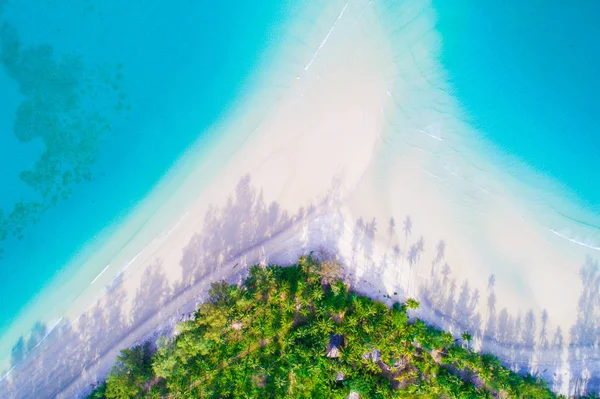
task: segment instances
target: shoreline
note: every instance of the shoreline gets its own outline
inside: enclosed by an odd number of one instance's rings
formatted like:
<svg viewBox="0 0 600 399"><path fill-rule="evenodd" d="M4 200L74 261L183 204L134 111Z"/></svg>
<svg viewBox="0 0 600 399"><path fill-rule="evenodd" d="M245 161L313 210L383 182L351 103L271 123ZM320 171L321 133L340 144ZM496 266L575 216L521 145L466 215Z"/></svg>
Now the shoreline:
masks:
<svg viewBox="0 0 600 399"><path fill-rule="evenodd" d="M289 29L291 38L302 43L285 48L285 39L264 62L266 66L225 119L213 128L206 142L196 143L127 220L149 215L148 209L160 209L122 250L118 260L100 266L91 285L105 292L88 292L87 302L80 300L30 357L0 383L12 397L34 395L68 397L85 391L90 383L107 373L119 350L169 325L174 317L170 310L193 308L210 284L206 276L238 279L246 266L257 263L291 264L301 254L323 247L337 254L368 296L376 298L396 292L399 299L414 295L424 304L426 321L473 330L481 348L488 348L516 367L531 367L554 381L553 389L564 392L585 369L600 370L599 359L580 346L573 360L565 354L569 330L578 324L578 294L583 285L578 276L589 250L539 229L549 206L539 201L545 191L538 186L524 191L538 201L524 202L522 192L525 182L516 183L480 142L469 143L475 132L451 113L433 112L427 103L458 113L445 85L432 89L429 84L443 78L443 73L433 69L437 39L428 7L409 1L386 15L412 21L403 36L392 37L382 17L386 10L376 10L366 1L332 3L326 10L308 7ZM295 37L308 27L310 45ZM559 326L562 330L561 346L551 347ZM541 346L542 327L550 337L547 349ZM414 59L397 58L405 49ZM128 234L121 227L113 242ZM390 84L389 75L402 77ZM420 66L432 76L421 76ZM536 207L544 207L544 213L534 213ZM52 358L54 369L45 369ZM468 146L470 153L458 152Z"/></svg>
<svg viewBox="0 0 600 399"><path fill-rule="evenodd" d="M273 57L282 52L280 43L272 43L266 47L257 64L257 68L248 76L240 89L240 94L224 112L222 118L207 130L177 161L152 188L146 197L141 199L128 214L120 216L100 231L76 253L71 258L58 274L34 297L27 304L14 319L3 336L3 342L15 343L19 337L29 337L31 326L40 321L49 324L60 318L78 317L101 298L105 289L120 275L168 229L177 217L181 217L178 208L188 206L199 194L201 187L191 187L189 180L200 175L200 169L226 163L253 134L249 129L261 113L249 115L248 104L250 98L257 99L256 87L264 84L274 63ZM92 281L89 285L97 282L96 290L92 291L88 287L73 301L66 304L58 299L63 291L70 291L69 287L80 284L82 280ZM225 121L241 119L243 114L248 117L239 133L231 132L223 137ZM0 370L6 371L10 356L10 351L8 346L0 352ZM275 101L275 93L265 93L259 95L260 101L269 102ZM204 177L202 187L207 187L217 176ZM98 274L92 277L90 269L97 270ZM108 271L103 279L98 280L103 271ZM290 14L295 15L299 10L291 9ZM48 306L52 308L49 317Z"/></svg>

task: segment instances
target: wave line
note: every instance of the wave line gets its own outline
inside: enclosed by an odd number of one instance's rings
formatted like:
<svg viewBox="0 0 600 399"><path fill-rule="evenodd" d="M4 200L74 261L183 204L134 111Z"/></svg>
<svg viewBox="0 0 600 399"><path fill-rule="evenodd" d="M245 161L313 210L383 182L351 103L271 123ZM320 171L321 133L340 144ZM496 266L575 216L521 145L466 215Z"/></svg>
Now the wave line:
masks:
<svg viewBox="0 0 600 399"><path fill-rule="evenodd" d="M95 278L90 284L91 285L93 285L103 273L107 270L110 265L109 263Z"/></svg>
<svg viewBox="0 0 600 399"><path fill-rule="evenodd" d="M588 248L593 250L600 251L600 247L598 247L588 244L578 241L572 238L566 236L560 233L553 229L549 228L548 230L560 237L578 245Z"/></svg>
<svg viewBox="0 0 600 399"><path fill-rule="evenodd" d="M309 69L312 64L315 60L322 47L324 46L335 27L338 21L340 20L344 13L348 5L348 3L346 3L336 20L333 24L326 36L317 49L312 58L309 62L305 67L304 69L305 71Z"/></svg>

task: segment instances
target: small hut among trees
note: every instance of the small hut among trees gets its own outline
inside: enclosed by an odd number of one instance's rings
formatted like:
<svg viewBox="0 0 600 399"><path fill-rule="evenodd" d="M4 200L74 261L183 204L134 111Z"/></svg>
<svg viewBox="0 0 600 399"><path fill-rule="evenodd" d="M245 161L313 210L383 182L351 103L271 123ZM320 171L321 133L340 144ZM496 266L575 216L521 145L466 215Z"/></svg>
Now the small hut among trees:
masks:
<svg viewBox="0 0 600 399"><path fill-rule="evenodd" d="M346 398L349 399L360 399L360 397L359 393L355 391L351 391L348 397Z"/></svg>
<svg viewBox="0 0 600 399"><path fill-rule="evenodd" d="M344 344L344 339L343 335L341 335L330 333L330 339L329 344L327 348L327 352L326 356L329 358L339 358L341 355L341 351L340 353L341 348Z"/></svg>

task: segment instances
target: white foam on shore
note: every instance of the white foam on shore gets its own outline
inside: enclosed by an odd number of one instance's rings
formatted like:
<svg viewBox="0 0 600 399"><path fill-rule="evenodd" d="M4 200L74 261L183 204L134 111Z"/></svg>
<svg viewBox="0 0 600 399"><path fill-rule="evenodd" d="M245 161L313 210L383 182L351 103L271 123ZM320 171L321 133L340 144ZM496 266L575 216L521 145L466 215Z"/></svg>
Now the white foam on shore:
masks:
<svg viewBox="0 0 600 399"><path fill-rule="evenodd" d="M343 7L327 34L317 49L309 62L304 68L305 71L309 69L313 62L314 62L320 51L326 43L334 29L339 20L341 19L348 5L348 3L346 3Z"/></svg>
<svg viewBox="0 0 600 399"><path fill-rule="evenodd" d="M591 244L589 244L567 236L567 235L562 234L557 231L553 229L549 229L552 233L571 242L581 246L587 248L597 251L600 251L600 246L596 246Z"/></svg>
<svg viewBox="0 0 600 399"><path fill-rule="evenodd" d="M310 2L290 26L276 53L236 109L214 128L212 143L197 143L147 200L161 206L141 206L137 212L148 220L135 232L125 228L113 237L115 247L125 248L107 264L116 265L93 279L105 284L114 279L113 289L101 294L91 290L65 313L65 319L78 320L72 327L84 331L83 316L110 305L117 293L128 293L120 306L130 332L126 338L95 348L92 336L87 344L105 355L85 361L85 373L66 376L67 370L56 372L72 383L58 387L40 377L28 381L31 386L55 388L58 396L67 397L84 391L95 377L106 373L119 350L163 327L182 306L192 307L206 292L209 279L232 277L251 262L293 262L298 255L322 245L338 252L362 291L381 300L386 293L399 300L411 295L425 296L422 291L437 286L440 297L424 301L423 318L458 332L476 327L476 319L484 331L490 311L483 297L493 292L496 313L506 312L507 325L522 323L530 309L538 321L544 309L548 309L547 330L555 332L559 326L566 335L577 320L577 305L582 286L577 273L588 255L595 255L598 217L579 206L559 185L534 172L481 139L465 121L438 60L442 38L435 32L435 12L427 1L340 1ZM170 283L183 282L185 273L181 266L185 259L210 260L217 269L203 280L193 282L194 293L185 290L161 312L139 322L134 321L135 296L143 290L144 273L156 266ZM577 374L579 365L551 363L544 353L527 347L525 328L515 336L480 334L480 346L494 351L513 364L543 366L557 372ZM17 397L25 374L42 376L46 371L35 370L35 360L25 359L31 364L14 371L10 380ZM63 353L63 342L45 343L35 359ZM585 246L557 232L567 228L576 236L591 237ZM254 219L260 212L285 221L281 225ZM589 225L578 224L554 211L555 207L582 220L590 220ZM444 307L449 300L453 280L457 297L453 308ZM508 344L524 341L518 353ZM462 301L470 313L468 319L459 308ZM558 391L568 389L568 383L554 386ZM241 177L251 174L251 186ZM245 237L256 230L263 235Z"/></svg>
<svg viewBox="0 0 600 399"><path fill-rule="evenodd" d="M109 267L110 265L109 263L92 281L90 284L91 285L95 283Z"/></svg>

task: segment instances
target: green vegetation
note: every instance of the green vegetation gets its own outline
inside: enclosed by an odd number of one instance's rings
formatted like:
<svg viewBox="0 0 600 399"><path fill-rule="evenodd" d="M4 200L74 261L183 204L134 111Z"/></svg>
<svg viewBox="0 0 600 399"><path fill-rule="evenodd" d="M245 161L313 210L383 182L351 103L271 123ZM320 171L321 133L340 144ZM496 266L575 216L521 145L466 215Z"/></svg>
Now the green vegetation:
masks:
<svg viewBox="0 0 600 399"><path fill-rule="evenodd" d="M521 376L503 367L498 359L491 355L474 352L455 342L452 336L417 319L410 321L406 312L419 306L412 298L404 305L397 303L390 309L383 304L351 292L340 278L340 268L336 261L318 262L310 256L301 258L297 265L289 267L253 267L242 287L222 282L213 284L209 301L199 307L193 320L179 323L177 338L160 342L153 354L148 344L123 351L106 382L96 388L89 398L348 398L556 398L544 382L530 375ZM466 332L462 337L467 345L472 337Z"/></svg>

